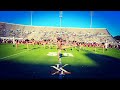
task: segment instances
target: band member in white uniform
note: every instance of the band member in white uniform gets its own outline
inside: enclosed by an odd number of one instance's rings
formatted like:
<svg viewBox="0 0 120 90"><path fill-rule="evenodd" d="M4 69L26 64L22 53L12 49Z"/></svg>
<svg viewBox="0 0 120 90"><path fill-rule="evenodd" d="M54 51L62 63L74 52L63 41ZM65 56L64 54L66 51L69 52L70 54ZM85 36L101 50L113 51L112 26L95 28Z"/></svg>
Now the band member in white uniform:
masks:
<svg viewBox="0 0 120 90"><path fill-rule="evenodd" d="M15 43L15 38L13 36L13 47L15 47L16 41Z"/></svg>
<svg viewBox="0 0 120 90"><path fill-rule="evenodd" d="M105 49L107 52L108 46L108 44L106 40L105 45Z"/></svg>

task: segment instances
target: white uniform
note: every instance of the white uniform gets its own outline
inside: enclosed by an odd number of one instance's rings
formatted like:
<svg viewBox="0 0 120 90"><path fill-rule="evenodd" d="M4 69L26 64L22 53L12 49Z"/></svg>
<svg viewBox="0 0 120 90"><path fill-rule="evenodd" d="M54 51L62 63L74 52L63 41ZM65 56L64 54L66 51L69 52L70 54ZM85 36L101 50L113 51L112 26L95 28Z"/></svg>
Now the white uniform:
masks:
<svg viewBox="0 0 120 90"><path fill-rule="evenodd" d="M106 50L108 47L108 43L106 41L105 46Z"/></svg>
<svg viewBox="0 0 120 90"><path fill-rule="evenodd" d="M15 45L15 38L13 36L13 45Z"/></svg>

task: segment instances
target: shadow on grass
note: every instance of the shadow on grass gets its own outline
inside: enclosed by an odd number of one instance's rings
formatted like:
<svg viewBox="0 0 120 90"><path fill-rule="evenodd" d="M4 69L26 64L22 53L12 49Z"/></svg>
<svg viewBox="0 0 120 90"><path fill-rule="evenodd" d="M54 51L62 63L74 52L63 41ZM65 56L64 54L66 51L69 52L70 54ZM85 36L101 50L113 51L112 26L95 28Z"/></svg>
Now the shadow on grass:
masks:
<svg viewBox="0 0 120 90"><path fill-rule="evenodd" d="M26 49L28 48L24 48L22 49Z"/></svg>
<svg viewBox="0 0 120 90"><path fill-rule="evenodd" d="M70 70L74 73L73 74L72 78L83 79L100 79L107 80L105 79L109 80L107 79L112 80L110 79L114 80L113 79L117 80L115 79L120 79L120 59L119 59L112 57L104 55L101 55L92 53L88 53L84 55L91 59L98 64L96 65L98 66L74 66L69 69Z"/></svg>
<svg viewBox="0 0 120 90"><path fill-rule="evenodd" d="M51 69L50 65L38 64L25 64L21 63L13 62L13 60L9 60L9 61L7 60L3 60L5 61L0 61L0 80L26 80L31 79L29 80L34 79L53 79L58 77L54 77L51 75L52 71L52 67Z"/></svg>
<svg viewBox="0 0 120 90"><path fill-rule="evenodd" d="M82 80L91 79L104 79L102 80L111 79L120 79L120 59L114 58L109 56L101 55L92 53L88 53L84 55L88 57L98 64L98 66L84 66L86 65L77 66L67 65L64 69L72 73L70 75L66 75L65 74L64 79L84 79ZM5 61L0 61L0 81L1 79L3 80L16 79L14 80L24 79L22 80L31 79L58 79L58 75L51 75L52 71L54 71L54 69L49 66L51 65L33 64L25 64L21 63L13 62L13 60L3 60ZM16 61L15 59L14 61Z"/></svg>

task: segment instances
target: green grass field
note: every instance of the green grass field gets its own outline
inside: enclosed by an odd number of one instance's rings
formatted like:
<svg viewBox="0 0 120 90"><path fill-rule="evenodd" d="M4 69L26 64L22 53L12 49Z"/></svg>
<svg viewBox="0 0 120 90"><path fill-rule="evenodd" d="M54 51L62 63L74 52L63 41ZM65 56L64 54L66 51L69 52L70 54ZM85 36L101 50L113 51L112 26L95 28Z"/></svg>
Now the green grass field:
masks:
<svg viewBox="0 0 120 90"><path fill-rule="evenodd" d="M10 44L1 44L0 47L0 79L53 79L59 77L56 75L51 75L51 74L54 70L51 66L57 64L58 62L57 56L48 56L47 54L50 52L57 52L57 51L56 47L52 48L53 49L46 48L46 49L42 46L34 45L36 46L29 45L29 49L30 50L26 49L26 45L19 45L18 49L17 49ZM103 53L103 49L101 48L96 48L96 53L95 50L94 52L95 48L91 48L85 47L84 49L80 49L80 51L78 51L78 48L73 48L73 50L72 51L69 47L66 52L63 49L62 53L70 53L74 56L72 57L68 56L66 57L62 57L62 64L69 64L64 69L71 72L71 74L69 75L65 75L64 78L71 79L113 79L120 78L120 50L114 49L109 49Z"/></svg>

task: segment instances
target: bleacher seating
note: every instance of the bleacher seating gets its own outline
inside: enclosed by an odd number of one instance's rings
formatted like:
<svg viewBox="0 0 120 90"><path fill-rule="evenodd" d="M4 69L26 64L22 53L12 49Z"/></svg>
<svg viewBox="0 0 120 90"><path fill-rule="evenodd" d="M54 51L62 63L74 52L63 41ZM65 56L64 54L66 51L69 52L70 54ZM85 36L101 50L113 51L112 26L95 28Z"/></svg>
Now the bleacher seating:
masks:
<svg viewBox="0 0 120 90"><path fill-rule="evenodd" d="M54 40L57 38L55 37L60 37L64 39L65 40L71 41L84 42L95 42L99 43L107 41L106 40L111 43L115 42L115 41L106 28L75 28L59 27L55 27L39 26L33 26L25 25L15 24L5 23L1 22L0 25L0 37L12 37L14 36L16 38L31 39L33 38L38 41L41 40L46 39L50 39Z"/></svg>

